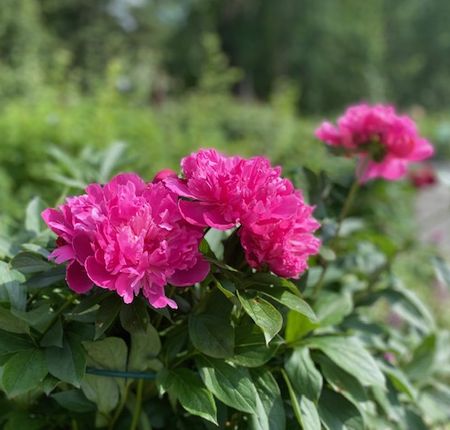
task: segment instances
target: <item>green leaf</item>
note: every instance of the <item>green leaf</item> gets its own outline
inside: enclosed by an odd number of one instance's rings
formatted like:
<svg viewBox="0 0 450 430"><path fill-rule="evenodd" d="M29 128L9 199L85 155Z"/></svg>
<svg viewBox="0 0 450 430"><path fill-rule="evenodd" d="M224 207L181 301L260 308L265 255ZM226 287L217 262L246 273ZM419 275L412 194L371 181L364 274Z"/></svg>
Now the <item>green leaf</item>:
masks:
<svg viewBox="0 0 450 430"><path fill-rule="evenodd" d="M115 370L126 370L127 354L127 347L123 339L115 337L108 337L102 340L91 342L83 342L83 345L93 363L104 368Z"/></svg>
<svg viewBox="0 0 450 430"><path fill-rule="evenodd" d="M310 400L305 396L299 395L296 393L288 376L286 372L282 368L281 372L287 386L291 402L291 405L296 419L300 426L304 430L321 430L320 420L318 412L315 403Z"/></svg>
<svg viewBox="0 0 450 430"><path fill-rule="evenodd" d="M257 290L263 294L275 300L284 305L290 309L295 311L305 316L313 322L317 322L317 318L314 312L306 301L305 301L297 295L283 288L279 287L261 287Z"/></svg>
<svg viewBox="0 0 450 430"><path fill-rule="evenodd" d="M64 338L62 348L54 347L50 347L46 349L46 355L49 373L61 380L69 383L77 387L79 387L85 372L86 364L86 359L84 351L78 338L74 335L70 335Z"/></svg>
<svg viewBox="0 0 450 430"><path fill-rule="evenodd" d="M50 286L54 286L58 284L63 284L66 276L66 269L64 265L53 267L48 270L44 272L38 273L31 277L26 281L26 286L30 288L45 288Z"/></svg>
<svg viewBox="0 0 450 430"><path fill-rule="evenodd" d="M53 325L49 328L40 341L40 345L44 347L48 347L55 346L53 347L63 348L63 328L61 318L58 318Z"/></svg>
<svg viewBox="0 0 450 430"><path fill-rule="evenodd" d="M347 292L338 293L325 291L320 294L314 307L321 327L339 324L344 318L352 312L353 306L351 295Z"/></svg>
<svg viewBox="0 0 450 430"><path fill-rule="evenodd" d="M16 430L20 429L33 430L37 430L46 429L48 425L45 418L24 410L18 410L8 413L8 421L6 425L1 429L6 430Z"/></svg>
<svg viewBox="0 0 450 430"><path fill-rule="evenodd" d="M254 430L284 430L286 425L286 421L283 402L278 384L270 371L261 369L252 369L250 372L258 394L256 398L257 410L256 414L250 415L250 428Z"/></svg>
<svg viewBox="0 0 450 430"><path fill-rule="evenodd" d="M120 312L120 320L123 328L129 332L130 334L142 332L145 332L146 328L150 321L148 313L147 306L142 299L136 298L132 304L122 304Z"/></svg>
<svg viewBox="0 0 450 430"><path fill-rule="evenodd" d="M109 297L102 301L96 315L95 330L95 334L94 339L96 340L102 336L105 332L112 324L118 315L123 303L122 299L118 295L114 295Z"/></svg>
<svg viewBox="0 0 450 430"><path fill-rule="evenodd" d="M158 377L158 381L164 391L169 392L170 396L178 399L182 406L190 413L201 417L217 425L217 412L215 402L212 395L204 386L196 374L190 370L186 369L176 369L174 370L163 370Z"/></svg>
<svg viewBox="0 0 450 430"><path fill-rule="evenodd" d="M322 337L314 337L307 340L306 343L310 348L315 348L320 350L332 360L336 364L351 374L359 380L362 385L369 386L373 385L384 386L385 382L384 376L378 367L375 361L363 345L357 338L353 337L324 336Z"/></svg>
<svg viewBox="0 0 450 430"><path fill-rule="evenodd" d="M328 383L330 384L335 391L340 392L347 396L354 403L361 405L369 400L365 389L356 378L337 365L327 357L319 353L313 357L320 365L321 370Z"/></svg>
<svg viewBox="0 0 450 430"><path fill-rule="evenodd" d="M78 390L67 390L52 394L51 397L62 407L66 409L74 412L83 413L91 412L95 410L95 404L90 401L83 395L82 391Z"/></svg>
<svg viewBox="0 0 450 430"><path fill-rule="evenodd" d="M14 257L11 261L12 268L24 274L29 274L41 272L44 272L50 269L52 266L40 256L30 252L21 252Z"/></svg>
<svg viewBox="0 0 450 430"><path fill-rule="evenodd" d="M243 412L253 413L257 412L256 398L257 394L256 389L250 377L249 371L245 368L232 366L221 360L210 358L205 356L197 357L197 364L203 381L208 389L221 401L227 405Z"/></svg>
<svg viewBox="0 0 450 430"><path fill-rule="evenodd" d="M364 424L361 414L355 406L342 396L328 389L324 388L319 403L319 409L321 421L327 430L364 430Z"/></svg>
<svg viewBox="0 0 450 430"><path fill-rule="evenodd" d="M433 370L436 357L437 348L436 341L436 334L431 334L423 339L421 343L414 349L412 359L408 362L404 369L409 378L415 381L423 381L430 375Z"/></svg>
<svg viewBox="0 0 450 430"><path fill-rule="evenodd" d="M394 387L399 391L405 393L409 397L411 401L415 401L417 398L417 391L408 378L402 370L398 368L390 366L384 363L380 363L380 367L383 371L388 377Z"/></svg>
<svg viewBox="0 0 450 430"><path fill-rule="evenodd" d="M32 234L37 235L45 229L45 224L41 216L42 211L46 208L46 206L39 197L34 197L29 203L26 209L25 224L25 229L29 232L34 233Z"/></svg>
<svg viewBox="0 0 450 430"><path fill-rule="evenodd" d="M47 330L48 325L54 317L54 312L48 303L45 303L38 307L27 312L16 310L12 310L12 313L19 318L26 322L32 327L41 333Z"/></svg>
<svg viewBox="0 0 450 430"><path fill-rule="evenodd" d="M313 401L317 401L321 392L323 382L321 373L316 368L310 356L308 348L304 347L297 347L287 359L285 363L285 369L297 395L303 395Z"/></svg>
<svg viewBox="0 0 450 430"><path fill-rule="evenodd" d="M30 338L25 337L0 330L0 358L3 358L20 351L23 351L33 349L33 344Z"/></svg>
<svg viewBox="0 0 450 430"><path fill-rule="evenodd" d="M31 349L18 352L11 357L4 366L2 380L3 388L9 397L14 397L30 390L38 387L47 374L47 368L44 351L37 349Z"/></svg>
<svg viewBox="0 0 450 430"><path fill-rule="evenodd" d="M127 346L123 339L115 337L108 337L99 341L90 342L88 341L82 343L88 354L87 361L87 365L103 369L108 369L121 371L125 371L127 367ZM103 388L99 386L103 380L107 379L112 381L120 390L123 396L125 391L125 380L122 378L109 378L99 377L89 378L85 375L83 381L87 381L87 387L83 390L88 398L98 404L99 403L88 396L93 393L89 392L89 387L96 391L97 395L101 396L103 392ZM105 407L113 403L112 400L116 398L112 392L110 399L105 402ZM100 382L95 379L100 378Z"/></svg>
<svg viewBox="0 0 450 430"><path fill-rule="evenodd" d="M305 316L294 311L289 311L287 315L287 319L285 332L285 336L286 342L291 343L301 339L307 334L319 326L318 323L311 322L311 320Z"/></svg>
<svg viewBox="0 0 450 430"><path fill-rule="evenodd" d="M119 387L115 379L116 378L107 378L86 374L83 379L81 384L81 388L86 398L95 403L99 412L105 414L109 414L118 404L120 396L119 395Z"/></svg>
<svg viewBox="0 0 450 430"><path fill-rule="evenodd" d="M235 353L231 360L234 364L246 367L258 367L263 365L273 357L279 346L275 341L267 345L265 341L264 335L260 328L254 324L247 316L236 329L235 349L234 350Z"/></svg>
<svg viewBox="0 0 450 430"><path fill-rule="evenodd" d="M143 371L155 365L155 360L161 349L161 344L158 332L149 322L143 331L135 331L131 336L131 344L128 363L129 370Z"/></svg>
<svg viewBox="0 0 450 430"><path fill-rule="evenodd" d="M25 279L24 275L17 271L12 269L7 263L0 261L0 299L5 300L9 300L11 307L20 310L24 310L26 306L26 288L23 283Z"/></svg>
<svg viewBox="0 0 450 430"><path fill-rule="evenodd" d="M30 331L30 327L26 322L12 314L10 311L1 306L0 307L0 329L10 332L15 333L23 333L28 334Z"/></svg>
<svg viewBox="0 0 450 430"><path fill-rule="evenodd" d="M189 335L192 343L196 349L205 354L217 358L224 358L231 357L234 352L234 331L228 316L227 320L223 315L217 315L208 313L202 314L191 314L189 318Z"/></svg>
<svg viewBox="0 0 450 430"><path fill-rule="evenodd" d="M118 166L123 159L125 151L127 145L122 142L117 142L111 146L103 153L101 166L100 167L98 179L100 183L106 183L110 178L114 169Z"/></svg>
<svg viewBox="0 0 450 430"><path fill-rule="evenodd" d="M257 284L268 286L282 287L288 290L292 293L296 295L301 295L296 285L292 282L287 279L274 275L270 273L257 272L252 274L250 278L245 284L246 287L250 287L256 283Z"/></svg>
<svg viewBox="0 0 450 430"><path fill-rule="evenodd" d="M245 311L263 331L267 345L273 337L281 330L283 322L282 316L274 306L267 301L259 297L252 297L247 294L238 292L238 297Z"/></svg>

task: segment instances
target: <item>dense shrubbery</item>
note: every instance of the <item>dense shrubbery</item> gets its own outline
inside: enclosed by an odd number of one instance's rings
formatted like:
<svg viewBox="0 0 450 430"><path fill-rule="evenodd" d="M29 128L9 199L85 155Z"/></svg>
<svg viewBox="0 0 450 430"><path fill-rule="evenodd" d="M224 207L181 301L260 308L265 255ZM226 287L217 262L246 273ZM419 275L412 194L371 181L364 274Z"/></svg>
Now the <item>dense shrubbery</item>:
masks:
<svg viewBox="0 0 450 430"><path fill-rule="evenodd" d="M2 388L6 395L2 402L5 429L36 428L174 428L218 428L263 429L303 428L402 429L432 428L448 422L449 336L404 280L414 271L430 289L432 278L424 263L425 274L414 260L399 266L402 255L420 252L410 218L408 184L379 182L366 185L349 217L342 219L342 210L350 185L350 176L344 172L332 175L307 169L297 160L291 160L290 176L317 207L315 216L322 222L320 255L310 261L311 269L297 281L284 279L264 271L253 273L245 263L234 237L212 229L199 247L213 267L209 277L194 287L167 291L180 308L176 311L154 310L140 297L127 306L112 292L96 290L85 296L73 295L64 282L64 269L46 260L55 240L43 224L39 214L45 206L37 198L27 207L25 223L16 237L2 237L0 272L2 303L0 319L1 331ZM62 173L58 180L73 190L90 181L106 182L127 153L118 145L101 154L95 151L85 154L85 161L59 153L53 171ZM146 177L157 171L147 166Z"/></svg>

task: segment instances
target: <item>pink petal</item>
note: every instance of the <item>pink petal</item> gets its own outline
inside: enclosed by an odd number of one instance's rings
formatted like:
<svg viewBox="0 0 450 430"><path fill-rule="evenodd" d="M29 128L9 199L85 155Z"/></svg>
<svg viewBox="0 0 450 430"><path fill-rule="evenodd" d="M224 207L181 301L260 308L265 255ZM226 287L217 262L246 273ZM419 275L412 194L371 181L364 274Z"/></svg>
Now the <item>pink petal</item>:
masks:
<svg viewBox="0 0 450 430"><path fill-rule="evenodd" d="M431 143L424 139L420 139L416 144L416 147L413 152L409 157L410 160L415 161L421 161L431 157L434 153L434 148L431 144Z"/></svg>
<svg viewBox="0 0 450 430"><path fill-rule="evenodd" d="M57 248L50 254L48 258L53 260L58 264L71 260L73 260L75 257L74 251L71 245L64 245Z"/></svg>
<svg viewBox="0 0 450 430"><path fill-rule="evenodd" d="M188 286L204 280L208 274L210 269L210 265L203 258L199 258L194 266L190 269L181 271L181 270L175 272L168 280L172 285L177 286Z"/></svg>
<svg viewBox="0 0 450 430"><path fill-rule="evenodd" d="M131 285L131 281L128 275L126 274L120 274L117 278L115 282L115 288L117 292L123 299L126 304L128 304L132 302L134 298L134 294L133 289Z"/></svg>
<svg viewBox="0 0 450 430"><path fill-rule="evenodd" d="M79 263L84 264L87 257L92 256L93 252L90 239L88 234L84 232L77 232L74 236L72 242L74 252L75 256Z"/></svg>
<svg viewBox="0 0 450 430"><path fill-rule="evenodd" d="M94 286L91 280L87 275L86 271L83 266L74 260L67 267L66 276L66 280L68 284L69 288L78 293L85 293L90 290Z"/></svg>
<svg viewBox="0 0 450 430"><path fill-rule="evenodd" d="M145 295L149 301L150 304L155 308L163 308L167 306L173 309L177 309L177 305L175 301L165 296L164 288L165 287L157 284L151 284L147 283L143 290Z"/></svg>
<svg viewBox="0 0 450 430"><path fill-rule="evenodd" d="M174 171L170 169L163 169L156 174L152 181L152 183L157 183L162 181L168 178L177 178L177 173Z"/></svg>
<svg viewBox="0 0 450 430"><path fill-rule="evenodd" d="M164 183L169 190L182 197L192 198L196 198L195 197L189 189L185 181L175 177L167 177L164 181Z"/></svg>
<svg viewBox="0 0 450 430"><path fill-rule="evenodd" d="M104 266L100 265L94 257L92 255L86 259L85 263L85 267L88 275L91 280L97 285L103 287L103 288L114 289L114 282L116 277L112 275L106 270Z"/></svg>
<svg viewBox="0 0 450 430"><path fill-rule="evenodd" d="M41 214L41 216L50 229L54 232L59 235L66 233L70 235L74 232L71 226L67 224L66 220L63 214L58 210L51 208L49 208L44 210Z"/></svg>
<svg viewBox="0 0 450 430"><path fill-rule="evenodd" d="M195 202L184 200L179 200L178 206L181 214L190 224L202 227L208 226L222 230L226 230L233 227L236 223L231 223L225 220L222 215L218 210L215 205L202 202Z"/></svg>

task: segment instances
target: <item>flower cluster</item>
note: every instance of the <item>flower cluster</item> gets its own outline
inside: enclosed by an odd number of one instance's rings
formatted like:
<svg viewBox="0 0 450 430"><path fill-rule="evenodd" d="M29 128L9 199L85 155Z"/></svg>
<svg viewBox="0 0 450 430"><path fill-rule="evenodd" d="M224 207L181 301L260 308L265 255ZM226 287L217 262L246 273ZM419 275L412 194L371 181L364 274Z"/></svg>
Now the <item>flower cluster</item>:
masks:
<svg viewBox="0 0 450 430"><path fill-rule="evenodd" d="M239 227L238 231L248 264L254 268L268 267L271 271L281 276L297 278L307 267L308 256L318 253L320 242L312 233L319 228L319 224L312 216L313 208L305 204L301 192L295 189L289 180L281 178L281 169L271 167L269 161L263 157L257 157L246 159L239 157L227 157L211 149L197 152L183 159L181 163L183 178L169 177L165 179L166 186L184 198L179 201L180 211L188 222L201 227L211 227L224 230L234 227Z"/></svg>
<svg viewBox="0 0 450 430"><path fill-rule="evenodd" d="M167 306L175 308L177 303L165 296L164 287L167 283L177 286L187 286L203 280L209 272L209 265L203 258L198 249L203 236L202 229L185 222L178 209L178 197L164 186L161 181L147 184L136 174L120 174L103 187L98 184L88 186L84 195L68 198L65 204L56 209L46 209L42 215L46 223L58 236L57 247L50 256L58 263L68 262L66 279L70 288L79 293L87 292L95 284L103 288L116 291L127 304L141 291L155 309Z"/></svg>
<svg viewBox="0 0 450 430"><path fill-rule="evenodd" d="M341 148L348 154L356 154L359 158L359 166L358 170L360 183L379 177L391 180L396 180L404 176L407 171L407 167L410 162L419 161L429 158L433 153L433 148L431 144L420 136L413 120L406 116L399 116L392 106L360 104L348 108L343 116L338 119L337 126L325 121L316 131L316 137L332 146Z"/></svg>

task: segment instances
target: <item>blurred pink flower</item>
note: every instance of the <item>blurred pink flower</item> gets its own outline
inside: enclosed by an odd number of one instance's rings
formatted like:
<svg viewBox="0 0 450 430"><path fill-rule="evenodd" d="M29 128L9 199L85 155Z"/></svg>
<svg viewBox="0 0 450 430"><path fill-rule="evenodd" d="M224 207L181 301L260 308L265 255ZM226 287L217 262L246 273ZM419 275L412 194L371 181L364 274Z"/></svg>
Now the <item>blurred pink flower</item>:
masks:
<svg viewBox="0 0 450 430"><path fill-rule="evenodd" d="M209 271L209 265L203 258L198 249L203 234L202 229L191 225L185 221L178 210L177 196L166 188L162 182L147 184L136 174L120 174L103 187L98 184L92 184L88 186L84 195L68 198L65 204L56 209L47 209L41 214L47 224L58 236L57 247L50 256L58 263L68 262L66 279L70 288L79 293L83 293L91 289L94 284L107 289L116 291L123 299L125 303L131 303L133 299L141 290L152 306L159 308L168 306L176 309L176 303L165 296L164 287L167 283L177 286L191 285L204 279Z"/></svg>
<svg viewBox="0 0 450 430"><path fill-rule="evenodd" d="M255 157L248 159L237 157L226 157L213 149L199 151L183 159L181 163L184 179L170 178L164 180L168 187L182 197L179 203L180 210L187 221L199 226L207 226L223 230L238 226L242 245L249 265L254 268L267 267L276 274L287 277L298 277L307 267L308 256L318 253L320 242L312 233L319 228L319 224L312 216L313 208L305 203L299 190L295 190L290 180L281 178L281 169L277 167L273 168L265 157Z"/></svg>
<svg viewBox="0 0 450 430"><path fill-rule="evenodd" d="M356 154L360 160L357 171L360 182L364 182L379 177L391 180L397 180L405 175L409 163L426 159L432 156L434 152L433 146L426 140L419 135L414 121L406 115L399 116L392 106L359 104L348 108L343 116L338 119L337 126L325 121L315 132L317 138L332 146L341 148L348 154Z"/></svg>

